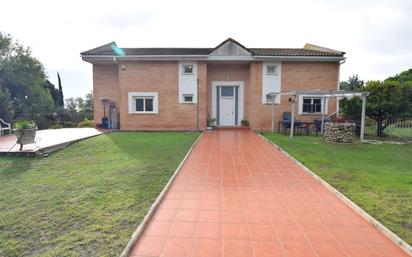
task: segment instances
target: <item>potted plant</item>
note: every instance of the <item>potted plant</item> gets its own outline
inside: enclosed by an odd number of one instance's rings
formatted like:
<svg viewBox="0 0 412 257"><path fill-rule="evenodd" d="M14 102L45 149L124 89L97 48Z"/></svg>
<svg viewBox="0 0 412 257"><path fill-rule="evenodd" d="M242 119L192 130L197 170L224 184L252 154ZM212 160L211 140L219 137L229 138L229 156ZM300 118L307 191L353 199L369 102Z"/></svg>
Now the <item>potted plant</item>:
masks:
<svg viewBox="0 0 412 257"><path fill-rule="evenodd" d="M20 145L20 152L23 148L23 144L30 144L35 143L36 132L37 128L36 124L33 121L23 120L22 121L16 122L14 126L14 131L16 135L17 139L17 143L21 144Z"/></svg>
<svg viewBox="0 0 412 257"><path fill-rule="evenodd" d="M244 119L242 120L241 121L241 125L245 127L249 126L249 124L248 120Z"/></svg>
<svg viewBox="0 0 412 257"><path fill-rule="evenodd" d="M215 123L216 119L214 118L208 118L207 123L207 128L208 130L212 130L216 127Z"/></svg>

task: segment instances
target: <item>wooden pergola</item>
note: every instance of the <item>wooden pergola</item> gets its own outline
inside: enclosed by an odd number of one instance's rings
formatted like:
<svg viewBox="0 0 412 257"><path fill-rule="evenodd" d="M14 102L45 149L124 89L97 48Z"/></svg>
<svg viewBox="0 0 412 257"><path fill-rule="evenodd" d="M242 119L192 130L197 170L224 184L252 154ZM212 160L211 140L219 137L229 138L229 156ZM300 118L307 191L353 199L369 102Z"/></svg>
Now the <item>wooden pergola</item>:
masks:
<svg viewBox="0 0 412 257"><path fill-rule="evenodd" d="M360 138L363 142L364 138L364 133L366 113L366 99L370 92L359 92L351 91L353 92L343 91L329 91L313 90L311 91L298 91L276 92L271 92L267 95L271 95L272 115L272 132L276 131L275 130L275 116L274 118L275 110L275 100L277 96L287 95L291 96L292 109L291 112L291 120L290 137L292 140L294 133L294 129L295 105L297 97L301 95L308 96L314 96L318 97L322 99L321 111L322 119L321 129L321 133L323 133L324 124L325 118L325 109L326 99L333 97L340 98L351 98L357 96L361 98L362 102L361 121L361 125Z"/></svg>

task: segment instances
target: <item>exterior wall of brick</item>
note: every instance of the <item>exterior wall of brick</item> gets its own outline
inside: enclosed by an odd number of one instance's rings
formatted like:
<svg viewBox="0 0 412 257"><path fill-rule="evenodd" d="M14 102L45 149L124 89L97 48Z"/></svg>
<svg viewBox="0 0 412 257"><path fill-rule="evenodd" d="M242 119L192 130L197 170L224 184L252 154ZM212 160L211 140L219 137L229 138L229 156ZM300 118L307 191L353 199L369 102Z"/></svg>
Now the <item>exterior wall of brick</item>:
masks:
<svg viewBox="0 0 412 257"><path fill-rule="evenodd" d="M104 115L103 102L102 104L101 98L105 98L110 100L112 102L118 107L120 104L119 92L118 77L118 65L103 65L93 64L93 94L94 116L94 120L95 124L100 124ZM108 115L108 104L106 104L106 115Z"/></svg>
<svg viewBox="0 0 412 257"><path fill-rule="evenodd" d="M120 105L120 124L122 130L196 130L196 104L179 104L178 99L178 62L152 62L146 61L144 62L123 62L118 65L125 65L126 69L119 71ZM128 92L158 92L158 104L159 114L128 114ZM199 111L200 117L200 128L204 129L206 125L206 80L207 72L205 64L199 62L198 69L198 75L200 79L199 89L200 101Z"/></svg>
<svg viewBox="0 0 412 257"><path fill-rule="evenodd" d="M282 62L282 68L281 81L282 91L305 90L315 90L317 89L331 91L336 90L337 84L339 64L335 62L334 63L324 62ZM249 113L248 118L252 129L257 130L271 130L271 104L265 105L261 103L262 81L262 63L258 62L251 63L249 72L250 76L249 107ZM283 112L290 112L292 108L289 102L289 96L282 96L280 105L275 105L275 128L277 128L277 122L281 119ZM298 115L299 101L297 101L295 107L296 120L312 121L322 116L319 115ZM336 100L332 98L328 102L328 115L336 111Z"/></svg>
<svg viewBox="0 0 412 257"><path fill-rule="evenodd" d="M93 65L95 123L100 123L103 115L103 106L100 98L107 98L114 102L119 109L120 117L120 125L122 130L196 130L196 104L179 104L178 99L178 61L144 61L138 62L126 61L116 65ZM212 81L244 81L244 118L248 120L252 129L257 130L271 130L271 104L261 104L262 84L262 62L255 62L242 64L226 63L219 64L202 62L198 62L199 94L199 121L200 129L205 129L207 116L211 116L212 106ZM281 78L282 91L303 90L336 90L339 66L338 62L283 62ZM128 92L158 92L159 114L128 114ZM280 105L275 106L275 128L283 113L292 110L289 101L289 96L282 96ZM296 102L296 119L310 121L321 117L318 115L298 115L299 102ZM336 111L336 99L330 98L328 108L328 115ZM126 69L118 69L124 64Z"/></svg>

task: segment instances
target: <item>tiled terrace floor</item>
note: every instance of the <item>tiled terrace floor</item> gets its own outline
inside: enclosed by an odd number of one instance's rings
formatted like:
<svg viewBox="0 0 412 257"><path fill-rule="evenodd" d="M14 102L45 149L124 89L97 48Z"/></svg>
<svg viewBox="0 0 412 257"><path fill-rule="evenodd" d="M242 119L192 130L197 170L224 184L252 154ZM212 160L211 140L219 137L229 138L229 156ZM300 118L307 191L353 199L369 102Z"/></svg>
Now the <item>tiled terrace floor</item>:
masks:
<svg viewBox="0 0 412 257"><path fill-rule="evenodd" d="M278 257L307 257L311 256L324 257L386 257L409 256L396 245L344 204L343 202L308 175L282 153L250 131L219 131L206 133L193 150L167 195L132 252L132 256L193 257Z"/></svg>

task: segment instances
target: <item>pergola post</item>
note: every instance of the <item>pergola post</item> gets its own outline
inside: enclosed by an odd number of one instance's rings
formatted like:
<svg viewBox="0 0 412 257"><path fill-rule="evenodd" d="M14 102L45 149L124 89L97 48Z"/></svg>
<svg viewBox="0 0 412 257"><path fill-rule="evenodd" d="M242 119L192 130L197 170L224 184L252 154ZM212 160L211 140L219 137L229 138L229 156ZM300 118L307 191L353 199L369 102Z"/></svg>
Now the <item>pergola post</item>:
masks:
<svg viewBox="0 0 412 257"><path fill-rule="evenodd" d="M290 127L291 125L290 132L290 139L292 139L294 134L294 129L295 113L295 105L296 95L293 95L292 98L292 107L291 116Z"/></svg>
<svg viewBox="0 0 412 257"><path fill-rule="evenodd" d="M326 97L323 97L322 100L322 104L321 109L322 115L321 130L322 135L324 131L325 115L325 111Z"/></svg>
<svg viewBox="0 0 412 257"><path fill-rule="evenodd" d="M365 126L366 110L366 94L362 94L361 98L362 100L362 106L361 121L360 140L363 141L364 139L364 130Z"/></svg>
<svg viewBox="0 0 412 257"><path fill-rule="evenodd" d="M271 94L272 101L271 104L272 105L271 108L271 121L272 133L274 133L275 125L275 101L276 95Z"/></svg>

